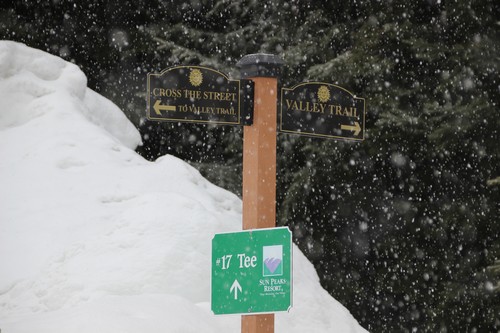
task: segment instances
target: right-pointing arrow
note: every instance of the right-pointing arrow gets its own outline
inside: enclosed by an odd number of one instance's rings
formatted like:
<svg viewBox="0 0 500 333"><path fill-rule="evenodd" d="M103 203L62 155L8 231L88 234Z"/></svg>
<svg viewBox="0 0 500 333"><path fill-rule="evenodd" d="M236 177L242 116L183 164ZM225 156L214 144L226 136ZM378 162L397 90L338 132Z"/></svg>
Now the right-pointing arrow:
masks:
<svg viewBox="0 0 500 333"><path fill-rule="evenodd" d="M355 125L354 126L350 125L341 125L341 130L344 130L353 131L355 136L358 136L361 131L361 128L358 122L354 122Z"/></svg>
<svg viewBox="0 0 500 333"><path fill-rule="evenodd" d="M230 294L231 292L232 294L234 289L234 299L237 300L238 298L238 289L240 293L241 291L242 293L242 288L238 281L235 278L235 280L230 288Z"/></svg>

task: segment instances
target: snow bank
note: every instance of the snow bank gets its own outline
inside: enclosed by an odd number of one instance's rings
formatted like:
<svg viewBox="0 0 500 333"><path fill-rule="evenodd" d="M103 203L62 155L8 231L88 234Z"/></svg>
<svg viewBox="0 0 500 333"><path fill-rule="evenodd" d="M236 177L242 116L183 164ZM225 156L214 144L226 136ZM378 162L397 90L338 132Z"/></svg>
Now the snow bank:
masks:
<svg viewBox="0 0 500 333"><path fill-rule="evenodd" d="M76 66L61 59L14 42L0 41L0 330L7 332L238 332L240 316L214 316L209 309L211 240L215 233L241 230L241 202L236 196L210 183L186 163L172 156L165 156L154 162L146 161L132 150L141 143L139 133L114 104L86 87L86 77ZM364 332L347 310L324 291L312 266L298 249L294 247L294 308L288 313L276 314L276 332Z"/></svg>

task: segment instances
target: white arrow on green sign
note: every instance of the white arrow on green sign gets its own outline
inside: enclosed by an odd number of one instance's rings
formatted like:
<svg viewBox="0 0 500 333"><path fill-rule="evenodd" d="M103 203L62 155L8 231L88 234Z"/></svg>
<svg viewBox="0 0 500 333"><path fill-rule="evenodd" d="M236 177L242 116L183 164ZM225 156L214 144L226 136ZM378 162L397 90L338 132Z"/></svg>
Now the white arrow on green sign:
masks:
<svg viewBox="0 0 500 333"><path fill-rule="evenodd" d="M240 232L220 234L216 234L212 241L212 267L211 306L214 314L249 314L288 311L292 305L292 249L291 232L287 227L281 228L258 229Z"/></svg>
<svg viewBox="0 0 500 333"><path fill-rule="evenodd" d="M233 293L233 289L234 291L234 299L237 300L238 298L238 289L240 293L242 290L241 286L236 279L235 280L232 285L230 289L230 293Z"/></svg>

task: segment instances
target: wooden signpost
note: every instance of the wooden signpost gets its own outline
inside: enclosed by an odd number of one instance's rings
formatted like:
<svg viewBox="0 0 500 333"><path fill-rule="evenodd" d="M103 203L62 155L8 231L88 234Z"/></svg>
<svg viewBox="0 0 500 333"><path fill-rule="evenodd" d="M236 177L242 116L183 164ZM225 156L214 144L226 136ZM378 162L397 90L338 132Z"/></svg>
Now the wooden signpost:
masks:
<svg viewBox="0 0 500 333"><path fill-rule="evenodd" d="M278 79L283 63L277 56L265 54L254 54L243 57L237 64L240 69L242 78L247 79L251 78L255 85L254 98L254 124L244 128L243 145L243 229L272 228L276 226L276 135L277 121L276 117L277 111ZM241 321L241 333L274 333L274 314L244 315Z"/></svg>
<svg viewBox="0 0 500 333"><path fill-rule="evenodd" d="M243 230L270 228L276 227L276 152L278 79L283 63L281 59L274 55L264 54L252 54L242 58L237 64L241 74L241 80L231 80L225 75L213 69L197 66L181 66L173 67L156 74L148 74L147 94L148 98L147 116L149 120L224 124L233 125L249 125L244 127L243 146ZM289 299L289 303L278 302L275 307L260 307L266 314L243 315L241 322L241 333L274 333L274 312L288 310L291 305L291 293L292 283L290 275L280 286L284 289L288 288L284 299ZM227 291L237 298L238 292L242 292L242 286L235 280ZM257 254L243 258L242 265L256 265ZM286 255L288 266L291 271L291 244ZM278 245L262 245L261 248ZM225 254L221 260L227 259ZM211 269L216 270L217 265ZM248 263L243 260L249 259Z"/></svg>
<svg viewBox="0 0 500 333"><path fill-rule="evenodd" d="M365 133L365 101L339 86L321 82L306 82L278 91L278 80L283 62L279 57L269 54L252 54L243 57L237 64L241 74L241 80L233 80L217 70L200 66L176 66L155 74L148 74L147 92L148 98L147 116L149 120L221 124L226 125L244 125L243 148L243 215L242 228L247 231L230 234L216 234L212 241L212 309L215 314L241 314L241 333L274 333L274 312L289 310L292 304L292 275L291 271L292 255L291 234L287 228L276 228L276 140L279 114L279 132L319 137L363 141Z"/></svg>

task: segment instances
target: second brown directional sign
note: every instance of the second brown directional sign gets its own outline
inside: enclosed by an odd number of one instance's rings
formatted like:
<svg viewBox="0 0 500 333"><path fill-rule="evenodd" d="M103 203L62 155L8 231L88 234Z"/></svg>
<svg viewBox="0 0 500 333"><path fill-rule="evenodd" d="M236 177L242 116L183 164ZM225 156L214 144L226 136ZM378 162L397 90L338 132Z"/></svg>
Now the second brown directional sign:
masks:
<svg viewBox="0 0 500 333"><path fill-rule="evenodd" d="M207 123L234 125L251 125L253 118L253 91L254 83L250 80L231 80L225 74L210 68L199 66L177 66L166 69L160 73L148 73L147 89L148 99L147 118L151 120L165 121Z"/></svg>
<svg viewBox="0 0 500 333"><path fill-rule="evenodd" d="M355 96L347 90L343 88L332 84L320 82L305 82L297 85L291 88L282 88L281 93L279 123L279 128L280 132L327 138L334 138L360 141L364 140L365 115L365 100Z"/></svg>

